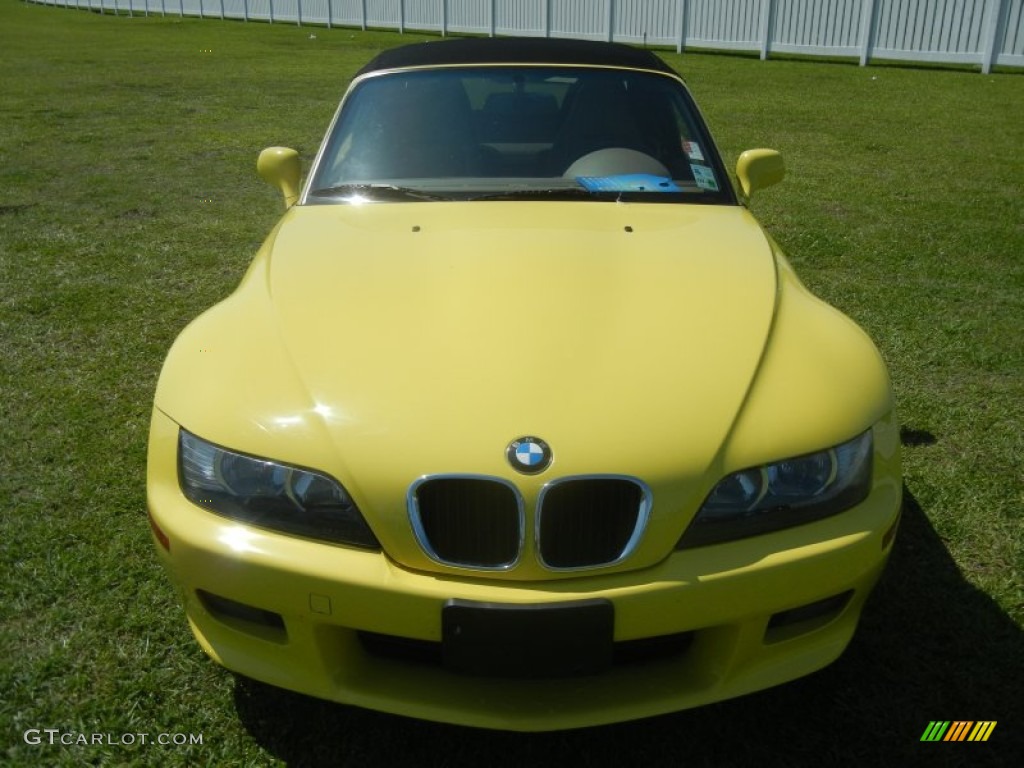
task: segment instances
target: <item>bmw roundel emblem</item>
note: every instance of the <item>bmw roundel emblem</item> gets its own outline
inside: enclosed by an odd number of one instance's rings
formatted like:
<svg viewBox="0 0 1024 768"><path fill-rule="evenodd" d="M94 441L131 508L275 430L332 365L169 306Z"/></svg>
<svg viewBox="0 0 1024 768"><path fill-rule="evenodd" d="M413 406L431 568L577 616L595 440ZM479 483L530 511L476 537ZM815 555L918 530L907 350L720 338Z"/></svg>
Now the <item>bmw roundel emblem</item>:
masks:
<svg viewBox="0 0 1024 768"><path fill-rule="evenodd" d="M537 437L525 436L512 441L507 448L506 455L511 466L518 471L525 474L536 474L542 472L550 465L552 458L552 452L547 443Z"/></svg>

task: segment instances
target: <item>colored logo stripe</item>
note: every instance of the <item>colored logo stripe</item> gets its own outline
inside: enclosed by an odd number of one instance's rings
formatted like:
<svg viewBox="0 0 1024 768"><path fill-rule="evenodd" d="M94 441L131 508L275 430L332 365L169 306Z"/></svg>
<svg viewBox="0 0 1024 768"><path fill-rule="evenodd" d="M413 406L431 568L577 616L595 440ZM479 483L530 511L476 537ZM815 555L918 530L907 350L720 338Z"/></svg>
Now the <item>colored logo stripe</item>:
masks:
<svg viewBox="0 0 1024 768"><path fill-rule="evenodd" d="M973 725L973 721L954 721L946 735L943 741L963 741L970 729Z"/></svg>
<svg viewBox="0 0 1024 768"><path fill-rule="evenodd" d="M967 741L987 741L998 721L983 721L977 723L971 733L968 737Z"/></svg>
<svg viewBox="0 0 1024 768"><path fill-rule="evenodd" d="M930 721L921 737L920 741L987 741L996 726L997 721Z"/></svg>

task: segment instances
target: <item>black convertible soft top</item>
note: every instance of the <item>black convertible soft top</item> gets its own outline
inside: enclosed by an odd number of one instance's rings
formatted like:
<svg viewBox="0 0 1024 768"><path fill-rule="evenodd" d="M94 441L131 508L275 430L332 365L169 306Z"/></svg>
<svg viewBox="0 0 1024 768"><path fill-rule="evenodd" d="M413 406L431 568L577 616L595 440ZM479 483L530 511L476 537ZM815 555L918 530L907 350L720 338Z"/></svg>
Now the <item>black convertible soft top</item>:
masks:
<svg viewBox="0 0 1024 768"><path fill-rule="evenodd" d="M359 71L357 76L376 71L409 67L475 64L575 64L643 69L676 74L668 65L650 51L634 48L623 44L580 40L548 38L499 37L495 38L459 38L407 45L382 52Z"/></svg>

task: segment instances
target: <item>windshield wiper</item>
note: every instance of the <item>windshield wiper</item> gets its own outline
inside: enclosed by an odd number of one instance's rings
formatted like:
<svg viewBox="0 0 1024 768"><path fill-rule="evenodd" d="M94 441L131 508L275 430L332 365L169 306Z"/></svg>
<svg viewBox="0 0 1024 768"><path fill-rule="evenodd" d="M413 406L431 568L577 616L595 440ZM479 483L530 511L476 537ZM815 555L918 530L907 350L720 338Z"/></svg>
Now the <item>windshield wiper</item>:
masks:
<svg viewBox="0 0 1024 768"><path fill-rule="evenodd" d="M527 188L480 195L468 198L473 201L490 200L521 200L544 199L595 199L599 197L592 192L579 187L555 187L551 188Z"/></svg>
<svg viewBox="0 0 1024 768"><path fill-rule="evenodd" d="M341 198L349 196L362 196L375 200L394 200L444 201L453 199L420 190L386 183L350 183L313 190L309 195L314 197L331 198Z"/></svg>

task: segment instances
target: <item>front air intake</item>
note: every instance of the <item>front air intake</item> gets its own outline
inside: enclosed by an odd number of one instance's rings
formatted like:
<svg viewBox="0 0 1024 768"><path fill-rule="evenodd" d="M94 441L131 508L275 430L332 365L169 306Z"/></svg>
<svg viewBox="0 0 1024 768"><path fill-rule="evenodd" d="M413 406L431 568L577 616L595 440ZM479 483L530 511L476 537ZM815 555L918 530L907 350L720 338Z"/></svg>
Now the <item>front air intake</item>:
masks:
<svg viewBox="0 0 1024 768"><path fill-rule="evenodd" d="M540 497L536 530L539 556L544 565L552 569L578 569L610 565L626 557L636 545L646 523L650 506L650 492L638 481L632 478L600 477L568 478L556 481L544 488Z"/></svg>
<svg viewBox="0 0 1024 768"><path fill-rule="evenodd" d="M410 491L410 515L415 533L425 551L437 562L460 567L490 569L506 569L515 564L519 557L523 542L524 512L519 494L510 484L497 478L452 476L426 478L416 483Z"/></svg>

